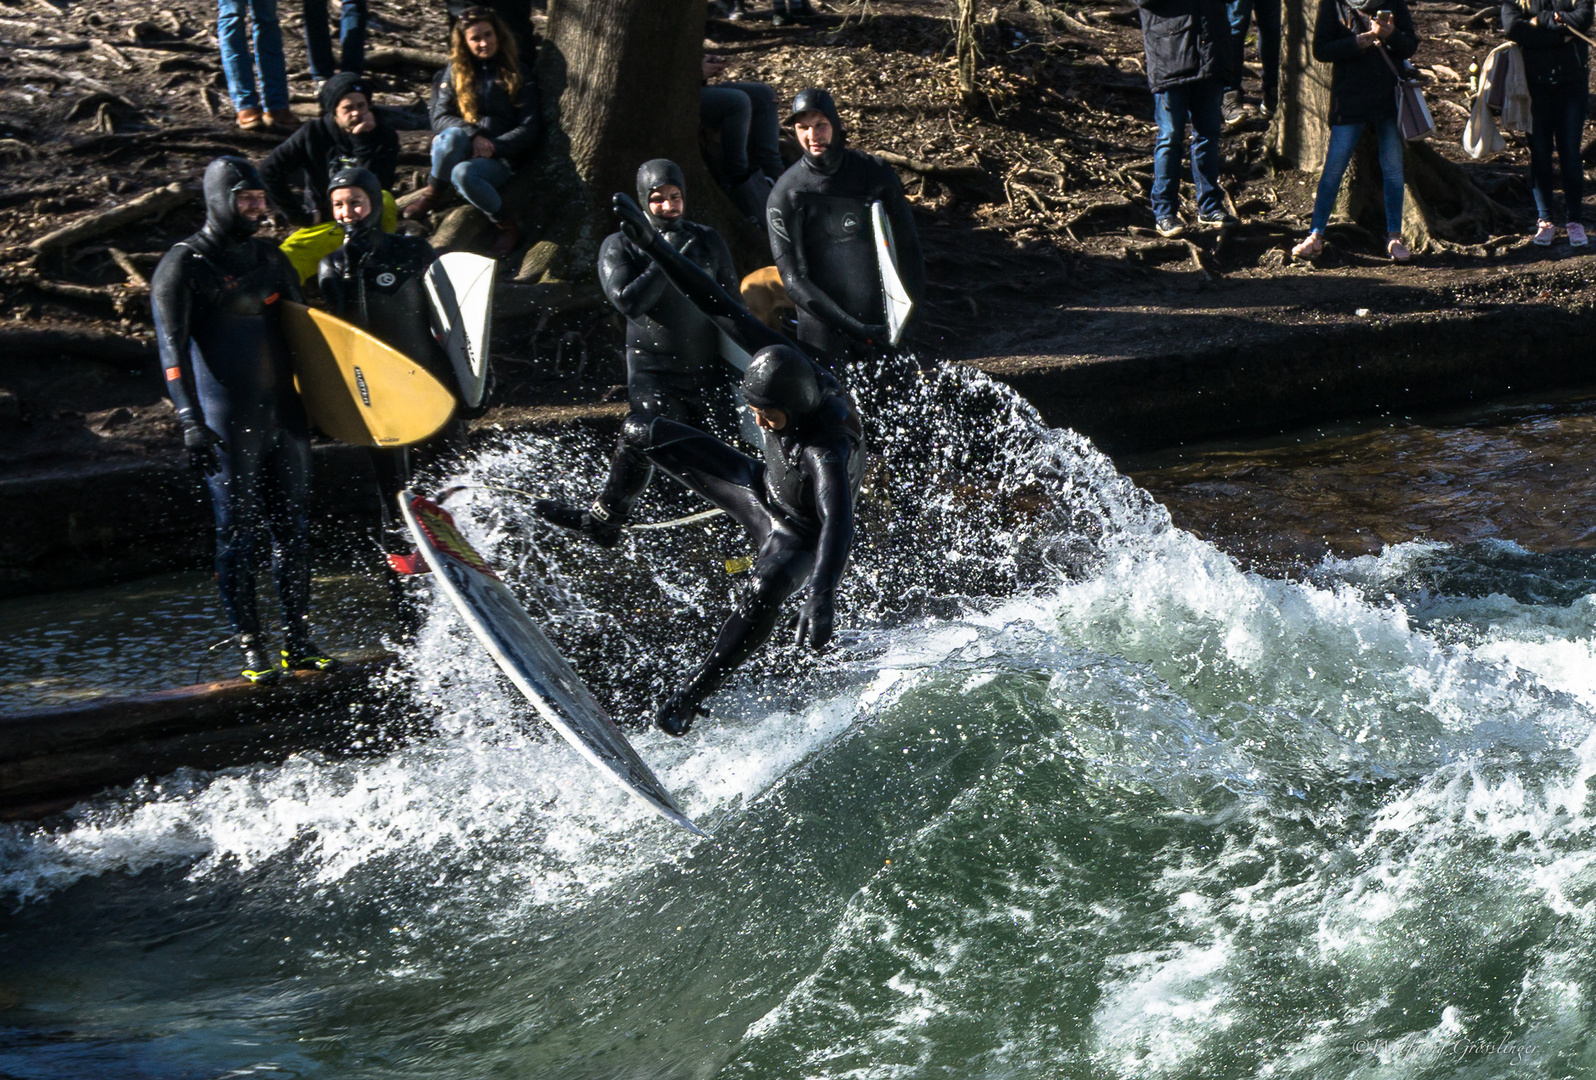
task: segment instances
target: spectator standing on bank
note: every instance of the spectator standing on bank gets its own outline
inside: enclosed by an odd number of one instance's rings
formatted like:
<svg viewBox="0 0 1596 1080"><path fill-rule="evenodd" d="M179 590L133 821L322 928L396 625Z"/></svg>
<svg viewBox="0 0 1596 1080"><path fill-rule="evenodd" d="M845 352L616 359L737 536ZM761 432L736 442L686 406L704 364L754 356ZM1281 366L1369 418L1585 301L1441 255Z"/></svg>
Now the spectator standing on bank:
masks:
<svg viewBox="0 0 1596 1080"><path fill-rule="evenodd" d="M1239 125L1244 119L1242 87L1246 39L1252 24L1256 22L1258 49L1261 67L1262 116L1271 117L1278 103L1279 62L1282 20L1280 0L1226 0L1227 15L1235 50L1234 79L1226 88L1222 110L1223 119L1227 128Z"/></svg>
<svg viewBox="0 0 1596 1080"><path fill-rule="evenodd" d="M1187 123L1192 127L1191 160L1200 225L1224 227L1234 223L1218 184L1223 95L1227 84L1239 85L1239 76L1232 68L1239 60L1239 51L1233 47L1224 0L1138 0L1149 84L1154 96L1154 118L1157 128L1151 201L1157 232L1166 237L1179 237L1186 229L1179 215L1181 165Z"/></svg>
<svg viewBox="0 0 1596 1080"><path fill-rule="evenodd" d="M540 133L540 99L531 69L520 62L518 45L501 18L489 8L475 6L463 12L451 31L450 64L435 78L431 109L432 128L436 133L431 146L432 172L422 194L403 211L407 218L418 218L436 208L450 186L491 220L499 231L487 254L497 259L509 255L519 243L520 233L512 213L504 207L500 191L509 182L519 161L532 149Z"/></svg>
<svg viewBox="0 0 1596 1080"><path fill-rule="evenodd" d="M396 177L399 147L397 130L371 108L371 91L360 75L342 72L325 81L319 93L323 116L303 126L268 155L260 169L268 196L296 229L280 246L303 282L313 274L324 257L338 250L344 241L343 228L333 219L327 187L333 176L349 168L362 167L376 175L383 191L376 209L385 232L393 232L397 225L397 207L391 191Z"/></svg>
<svg viewBox="0 0 1596 1080"><path fill-rule="evenodd" d="M341 0L339 30L341 59L335 65L328 22L328 0L303 0L302 12L309 70L313 79L319 84L330 78L337 72L358 73L363 70L367 19L367 0Z"/></svg>
<svg viewBox="0 0 1596 1080"><path fill-rule="evenodd" d="M1569 30L1589 35L1596 12L1592 0L1508 0L1501 9L1504 34L1520 46L1530 96L1532 125L1529 137L1531 154L1530 177L1538 218L1533 243L1549 247L1557 238L1552 209L1553 159L1554 144L1560 162L1566 206L1567 234L1571 247L1585 247L1588 242L1582 222L1583 165L1581 154L1589 84L1588 45Z"/></svg>
<svg viewBox="0 0 1596 1080"><path fill-rule="evenodd" d="M1405 0L1321 0L1313 42L1314 59L1332 65L1329 117L1330 139L1316 195L1310 234L1292 250L1295 257L1309 260L1322 252L1324 232L1350 161L1365 128L1372 126L1376 135L1383 183L1388 256L1401 263L1412 257L1401 236L1404 195L1403 163L1405 144L1397 115L1397 69L1417 52L1418 38Z"/></svg>
<svg viewBox="0 0 1596 1080"><path fill-rule="evenodd" d="M246 130L259 130L267 127L286 132L296 129L299 123L289 106L289 95L281 29L276 10L276 0L218 0L217 32L220 56L238 126ZM253 26L253 51L251 47L250 22ZM259 82L255 79L258 66Z"/></svg>

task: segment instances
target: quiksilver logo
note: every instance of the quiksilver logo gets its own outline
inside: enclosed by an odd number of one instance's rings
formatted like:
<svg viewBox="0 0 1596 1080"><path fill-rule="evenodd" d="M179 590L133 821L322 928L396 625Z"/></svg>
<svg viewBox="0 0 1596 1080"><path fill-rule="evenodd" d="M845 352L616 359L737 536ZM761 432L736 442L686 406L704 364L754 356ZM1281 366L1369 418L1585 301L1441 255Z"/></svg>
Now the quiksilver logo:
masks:
<svg viewBox="0 0 1596 1080"><path fill-rule="evenodd" d="M360 367L355 366L353 370L358 390L361 398L365 406L369 408L371 405L371 400L368 387L362 371Z"/></svg>

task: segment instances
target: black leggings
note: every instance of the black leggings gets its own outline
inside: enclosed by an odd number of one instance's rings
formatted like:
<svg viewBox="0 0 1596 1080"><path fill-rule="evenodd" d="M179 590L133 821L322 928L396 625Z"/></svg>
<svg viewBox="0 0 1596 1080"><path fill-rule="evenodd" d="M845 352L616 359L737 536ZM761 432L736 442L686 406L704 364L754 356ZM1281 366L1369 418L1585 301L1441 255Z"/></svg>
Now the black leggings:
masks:
<svg viewBox="0 0 1596 1080"><path fill-rule="evenodd" d="M734 670L769 638L779 617L781 605L807 581L815 565L818 533L800 529L770 504L764 488L765 466L708 434L669 419L658 418L645 425L629 420L622 437L633 441L650 462L728 514L746 530L758 549L753 569L754 582L721 629L710 654L689 682L688 691L696 702L712 694Z"/></svg>

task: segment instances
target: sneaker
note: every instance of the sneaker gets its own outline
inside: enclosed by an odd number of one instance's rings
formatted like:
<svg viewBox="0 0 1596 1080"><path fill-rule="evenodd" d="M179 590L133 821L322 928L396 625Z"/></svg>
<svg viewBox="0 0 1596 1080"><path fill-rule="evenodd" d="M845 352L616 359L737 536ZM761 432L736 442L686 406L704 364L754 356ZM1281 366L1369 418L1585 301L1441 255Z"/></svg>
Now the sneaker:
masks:
<svg viewBox="0 0 1596 1080"><path fill-rule="evenodd" d="M1293 248L1291 253L1294 258L1302 260L1310 260L1319 256L1323 252L1324 243L1321 234L1315 231L1309 233L1307 237Z"/></svg>
<svg viewBox="0 0 1596 1080"><path fill-rule="evenodd" d="M1537 223L1537 230L1532 238L1532 243L1537 246L1548 247L1552 245L1555 240L1557 231L1552 222L1540 219Z"/></svg>
<svg viewBox="0 0 1596 1080"><path fill-rule="evenodd" d="M1222 104L1222 117L1225 127L1229 129L1239 126L1246 120L1240 92L1236 90L1232 90L1225 93Z"/></svg>
<svg viewBox="0 0 1596 1080"><path fill-rule="evenodd" d="M1404 263L1410 260L1412 255L1411 251L1405 244L1400 236L1393 236L1388 239L1387 251L1390 258L1395 262Z"/></svg>
<svg viewBox="0 0 1596 1080"><path fill-rule="evenodd" d="M1586 233L1581 223L1569 222L1566 227L1569 243L1571 247L1579 248L1587 246L1588 240Z"/></svg>
<svg viewBox="0 0 1596 1080"><path fill-rule="evenodd" d="M1226 210L1200 211L1198 219L1199 224L1207 227L1217 227L1223 229L1233 228L1239 225L1239 220Z"/></svg>
<svg viewBox="0 0 1596 1080"><path fill-rule="evenodd" d="M1157 220L1155 228L1159 235L1168 238L1177 238L1183 236L1185 232L1185 224L1177 217L1165 217Z"/></svg>
<svg viewBox="0 0 1596 1080"><path fill-rule="evenodd" d="M267 651L253 633L240 636L240 645L244 655L244 665L240 674L244 679L257 684L268 684L276 681L281 676L281 670L278 665L272 662Z"/></svg>
<svg viewBox="0 0 1596 1080"><path fill-rule="evenodd" d="M1266 119L1272 118L1278 106L1278 91L1273 88L1266 88L1263 92L1263 99L1259 114Z"/></svg>
<svg viewBox="0 0 1596 1080"><path fill-rule="evenodd" d="M309 670L326 672L335 671L340 667L340 662L309 642L305 642L298 646L283 649L280 654L282 667L285 671Z"/></svg>
<svg viewBox="0 0 1596 1080"><path fill-rule="evenodd" d="M265 116L262 110L258 108L248 108L237 111L237 124L239 128L248 131L254 131L263 130L266 126Z"/></svg>
<svg viewBox="0 0 1596 1080"><path fill-rule="evenodd" d="M579 533L600 547L611 548L618 544L622 531L620 525L609 520L609 516L596 502L592 508L582 510L557 500L540 499L535 501L532 508L535 515L552 524Z"/></svg>
<svg viewBox="0 0 1596 1080"><path fill-rule="evenodd" d="M793 21L790 16L784 13L775 13L772 17L772 26L776 28L783 28L789 26Z"/></svg>

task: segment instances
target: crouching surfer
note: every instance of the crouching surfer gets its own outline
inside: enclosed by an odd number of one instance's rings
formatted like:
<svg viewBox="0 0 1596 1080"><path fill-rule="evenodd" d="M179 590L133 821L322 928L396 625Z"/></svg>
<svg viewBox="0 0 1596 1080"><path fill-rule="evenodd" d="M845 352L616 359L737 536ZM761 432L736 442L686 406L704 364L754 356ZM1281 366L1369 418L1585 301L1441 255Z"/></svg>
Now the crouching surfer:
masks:
<svg viewBox="0 0 1596 1080"><path fill-rule="evenodd" d="M675 248L631 200L618 194L614 202L626 240L653 260L670 282L707 316L718 318L745 349L757 350L742 380L742 393L761 429L762 460L752 459L710 435L668 417L631 414L623 425L622 440L650 465L669 474L737 520L757 547L752 584L722 627L706 661L660 706L654 722L670 735L685 735L706 698L772 634L784 602L808 582L809 592L798 615L797 640L818 650L830 643L835 617L835 590L846 565L854 533L854 504L866 467L863 431L857 407L835 379L779 334L759 322L717 282Z"/></svg>
<svg viewBox="0 0 1596 1080"><path fill-rule="evenodd" d="M253 236L267 212L266 193L254 167L240 158L224 157L210 162L203 179L206 223L200 231L175 245L160 261L152 282L151 299L165 384L182 426L185 447L207 480L216 524L216 573L223 606L244 652L244 677L259 683L276 678L285 669L330 669L336 662L312 643L309 631L309 547L308 504L311 464L308 423L294 386L293 367L279 323L279 299L298 299L298 276L277 247ZM271 541L272 574L283 612L285 642L280 663L271 661L262 637L256 597L256 552L263 525Z"/></svg>
<svg viewBox="0 0 1596 1080"><path fill-rule="evenodd" d="M457 385L452 365L433 335L423 277L437 257L430 245L421 238L380 229L381 185L376 175L363 167L341 169L330 180L327 194L334 219L344 230L344 245L320 261L317 283L332 313L363 329L422 366L449 387ZM441 434L422 447L373 448L370 452L379 490L385 532L404 529L391 520L395 495L409 485L413 469L424 461L458 453L464 448L464 426L459 412Z"/></svg>
<svg viewBox="0 0 1596 1080"><path fill-rule="evenodd" d="M720 359L720 331L714 322L672 285L663 269L621 231L608 236L600 249L598 271L607 298L626 319L626 356L629 415L645 421L658 416L704 428L712 422L729 422L734 411L729 391L735 372ZM685 180L679 166L665 158L645 162L636 173L637 200L647 208L649 231L728 290L736 290L738 281L726 242L715 229L685 219ZM603 547L614 546L632 509L651 481L652 468L638 449L623 438L618 443L605 486L586 510L553 500L538 500L533 511L553 524L578 531Z"/></svg>

